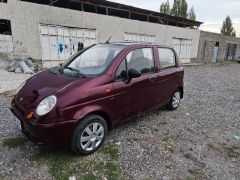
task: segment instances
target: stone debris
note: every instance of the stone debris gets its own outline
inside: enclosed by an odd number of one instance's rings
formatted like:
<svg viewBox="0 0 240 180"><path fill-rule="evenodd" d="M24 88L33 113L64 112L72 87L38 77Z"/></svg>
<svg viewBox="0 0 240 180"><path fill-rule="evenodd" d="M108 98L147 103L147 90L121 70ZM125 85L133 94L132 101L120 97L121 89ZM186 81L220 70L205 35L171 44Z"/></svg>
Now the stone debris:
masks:
<svg viewBox="0 0 240 180"><path fill-rule="evenodd" d="M22 58L10 60L8 65L7 70L10 72L21 73L28 74L32 74L37 71L39 70L39 65L38 63L34 63L34 59L33 59L29 57L27 58Z"/></svg>

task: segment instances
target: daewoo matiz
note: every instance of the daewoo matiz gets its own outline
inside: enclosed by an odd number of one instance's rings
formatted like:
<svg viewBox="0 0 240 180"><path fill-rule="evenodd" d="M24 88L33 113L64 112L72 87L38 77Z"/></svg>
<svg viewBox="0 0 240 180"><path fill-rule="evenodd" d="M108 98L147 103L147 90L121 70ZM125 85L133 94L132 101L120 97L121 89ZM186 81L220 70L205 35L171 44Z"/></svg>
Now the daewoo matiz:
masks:
<svg viewBox="0 0 240 180"><path fill-rule="evenodd" d="M175 110L179 105L180 101L183 97L183 82L184 70L180 63L176 54L172 48L153 44L135 43L106 43L104 44L97 44L84 49L59 67L52 68L37 74L29 79L20 86L12 100L11 110L15 116L16 123L23 133L32 140L39 144L54 144L69 145L73 151L79 154L86 155L93 153L102 145L109 131L117 124L122 123L134 117L139 114L149 110L167 105L168 109Z"/></svg>

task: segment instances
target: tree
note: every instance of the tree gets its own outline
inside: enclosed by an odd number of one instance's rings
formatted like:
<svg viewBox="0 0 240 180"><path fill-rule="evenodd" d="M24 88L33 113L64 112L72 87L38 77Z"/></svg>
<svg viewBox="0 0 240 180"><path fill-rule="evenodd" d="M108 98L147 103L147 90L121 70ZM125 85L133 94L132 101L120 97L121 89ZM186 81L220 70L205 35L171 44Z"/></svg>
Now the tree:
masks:
<svg viewBox="0 0 240 180"><path fill-rule="evenodd" d="M193 5L189 11L188 15L188 19L195 21L196 20L196 16L195 11Z"/></svg>
<svg viewBox="0 0 240 180"><path fill-rule="evenodd" d="M187 0L174 0L173 8L171 10L171 15L180 17L187 18L188 5L186 1Z"/></svg>
<svg viewBox="0 0 240 180"><path fill-rule="evenodd" d="M179 16L179 0L174 0L174 3L170 13L172 16Z"/></svg>
<svg viewBox="0 0 240 180"><path fill-rule="evenodd" d="M227 16L225 21L223 21L223 24L221 29L221 33L225 35L232 36L236 36L236 32L233 27L232 21L230 17L231 16Z"/></svg>
<svg viewBox="0 0 240 180"><path fill-rule="evenodd" d="M180 17L187 18L188 12L187 14L188 9L188 5L186 1L187 0L181 0L180 3Z"/></svg>
<svg viewBox="0 0 240 180"><path fill-rule="evenodd" d="M165 1L167 2L161 4L160 8L160 12L166 14L170 14L170 5L169 0Z"/></svg>

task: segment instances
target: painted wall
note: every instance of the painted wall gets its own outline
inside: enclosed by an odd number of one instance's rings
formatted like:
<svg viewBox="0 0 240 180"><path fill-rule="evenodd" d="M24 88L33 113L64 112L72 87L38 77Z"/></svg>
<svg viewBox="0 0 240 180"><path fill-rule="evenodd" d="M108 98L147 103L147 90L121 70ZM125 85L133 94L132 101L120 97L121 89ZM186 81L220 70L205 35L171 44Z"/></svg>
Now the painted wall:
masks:
<svg viewBox="0 0 240 180"><path fill-rule="evenodd" d="M95 29L97 30L97 42L105 42L111 33L120 22L122 21L120 26L113 36L112 41L124 41L124 32L152 35L156 35L156 42L162 44L172 46L172 39L173 37L177 38L192 39L191 58L197 58L200 33L200 31L196 30L163 25L138 21L103 15L72 10L25 2L14 0L8 0L8 3L0 3L0 18L11 20L13 39L15 54L20 55L25 54L36 59L41 59L42 55L41 56L40 39L39 24L48 24L72 27Z"/></svg>

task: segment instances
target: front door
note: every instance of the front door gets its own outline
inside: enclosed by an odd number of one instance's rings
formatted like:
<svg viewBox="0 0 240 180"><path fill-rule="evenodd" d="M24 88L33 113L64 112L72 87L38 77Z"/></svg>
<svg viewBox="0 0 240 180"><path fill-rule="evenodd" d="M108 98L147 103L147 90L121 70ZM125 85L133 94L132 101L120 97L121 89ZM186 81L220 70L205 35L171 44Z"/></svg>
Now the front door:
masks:
<svg viewBox="0 0 240 180"><path fill-rule="evenodd" d="M140 48L130 51L126 57L122 61L117 70L116 75L116 81L113 83L114 95L115 93L114 100L116 108L118 108L122 122L126 120L130 117L136 116L139 113L141 113L155 106L157 92L156 81L155 64L153 52L153 47L143 47L145 48ZM132 80L129 82L125 80L129 77L127 73L129 69L133 69L137 70L141 73L141 77Z"/></svg>

